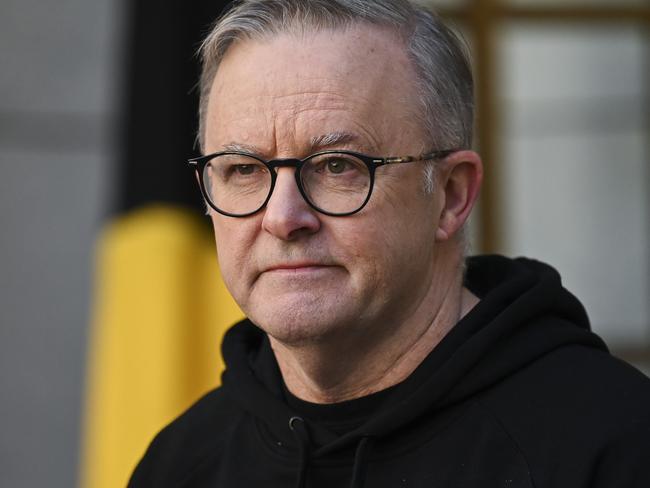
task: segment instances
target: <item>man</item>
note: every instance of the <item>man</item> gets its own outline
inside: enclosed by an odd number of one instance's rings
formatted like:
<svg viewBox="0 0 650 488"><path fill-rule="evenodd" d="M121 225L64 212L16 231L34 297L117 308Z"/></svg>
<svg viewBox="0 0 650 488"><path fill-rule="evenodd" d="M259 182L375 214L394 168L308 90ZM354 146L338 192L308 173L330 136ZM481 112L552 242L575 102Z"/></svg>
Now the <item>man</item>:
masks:
<svg viewBox="0 0 650 488"><path fill-rule="evenodd" d="M204 44L200 138L205 156L192 160L214 227L221 270L228 288L249 319L229 330L222 348L227 365L222 387L208 394L157 436L132 477L130 487L233 487L237 486L356 487L440 486L451 487L650 487L650 380L610 356L601 340L590 332L582 305L562 287L557 272L540 262L492 257L464 259L463 229L478 194L483 169L478 155L470 150L473 113L471 70L456 39L433 15L405 0L242 0L218 22Z"/></svg>

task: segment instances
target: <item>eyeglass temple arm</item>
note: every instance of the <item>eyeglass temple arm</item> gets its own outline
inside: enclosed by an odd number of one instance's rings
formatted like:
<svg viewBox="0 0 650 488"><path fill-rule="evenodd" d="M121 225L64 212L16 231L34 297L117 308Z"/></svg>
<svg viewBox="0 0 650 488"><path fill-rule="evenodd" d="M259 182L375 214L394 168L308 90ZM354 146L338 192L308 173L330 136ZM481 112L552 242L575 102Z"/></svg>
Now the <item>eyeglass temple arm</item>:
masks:
<svg viewBox="0 0 650 488"><path fill-rule="evenodd" d="M390 157L384 158L373 161L378 164L395 164L417 162L422 161L443 159L453 153L459 151L455 149L445 150L436 151L429 153L425 153L418 156Z"/></svg>

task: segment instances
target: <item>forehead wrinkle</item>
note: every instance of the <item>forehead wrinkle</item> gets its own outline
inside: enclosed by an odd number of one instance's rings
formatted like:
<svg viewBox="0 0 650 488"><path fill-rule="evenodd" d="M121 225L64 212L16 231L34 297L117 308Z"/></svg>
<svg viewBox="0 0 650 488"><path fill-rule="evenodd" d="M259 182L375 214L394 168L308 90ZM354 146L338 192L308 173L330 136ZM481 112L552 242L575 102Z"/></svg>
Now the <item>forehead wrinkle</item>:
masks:
<svg viewBox="0 0 650 488"><path fill-rule="evenodd" d="M289 117L295 117L305 112L335 110L349 110L351 103L359 105L357 100L346 99L339 94L322 90L312 89L314 90L296 90L292 93L270 94L265 97L271 99L268 108L278 115L282 114ZM259 110L259 104L250 103L254 110Z"/></svg>
<svg viewBox="0 0 650 488"><path fill-rule="evenodd" d="M377 102L377 98L376 94L381 92L377 89L374 90L367 86L362 89L348 86L340 87L340 93L331 87L293 87L291 91L286 93L273 93L263 94L259 96L262 99L270 100L272 106L290 100L285 107L296 106L302 103L308 103L307 109L314 107L318 107L322 109L347 109L352 102L355 106L361 106L374 107ZM345 92L345 97L341 92Z"/></svg>

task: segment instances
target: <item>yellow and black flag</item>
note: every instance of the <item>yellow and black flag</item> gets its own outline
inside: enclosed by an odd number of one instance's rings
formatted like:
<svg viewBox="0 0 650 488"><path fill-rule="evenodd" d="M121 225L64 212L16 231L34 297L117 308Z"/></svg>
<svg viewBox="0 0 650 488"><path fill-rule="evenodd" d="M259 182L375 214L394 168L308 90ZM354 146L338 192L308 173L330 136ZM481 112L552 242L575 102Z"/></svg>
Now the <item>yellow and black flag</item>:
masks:
<svg viewBox="0 0 650 488"><path fill-rule="evenodd" d="M141 0L129 2L124 100L124 106L118 118L121 149L115 179L115 208L97 243L94 312L88 358L87 392L81 479L82 488L123 488L154 434L219 381L222 365L219 347L225 329L243 316L221 282L209 222L202 214L202 204L194 176L183 161L195 154L198 64L195 53L202 37L227 3L218 1L164 2Z"/></svg>

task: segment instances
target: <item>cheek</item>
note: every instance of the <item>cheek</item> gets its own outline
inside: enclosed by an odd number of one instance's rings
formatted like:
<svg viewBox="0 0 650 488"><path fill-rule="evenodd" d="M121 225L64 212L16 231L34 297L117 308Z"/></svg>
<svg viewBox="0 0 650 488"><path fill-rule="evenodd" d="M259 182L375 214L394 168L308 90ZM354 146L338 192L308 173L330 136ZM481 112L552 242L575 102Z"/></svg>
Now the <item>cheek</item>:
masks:
<svg viewBox="0 0 650 488"><path fill-rule="evenodd" d="M371 294L384 287L391 274L395 271L396 263L395 248L397 237L390 228L386 226L383 220L365 218L362 214L359 218L347 222L333 233L337 237L336 242L329 245L329 249L339 249L351 276L353 287L365 293Z"/></svg>
<svg viewBox="0 0 650 488"><path fill-rule="evenodd" d="M432 195L406 196L402 193L387 190L378 195L378 202L382 204L369 209L368 213L360 218L354 230L350 233L350 237L343 242L351 251L358 262L363 264L363 272L367 273L367 277L359 277L363 280L367 278L376 282L375 286L379 289L390 288L392 283L415 276L424 271L432 259L436 224L434 199Z"/></svg>
<svg viewBox="0 0 650 488"><path fill-rule="evenodd" d="M251 260L249 255L246 251L252 248L250 227L239 221L230 222L232 219L218 215L211 216L213 224L218 259L221 275L226 285L233 295L239 295L247 278L246 270Z"/></svg>

